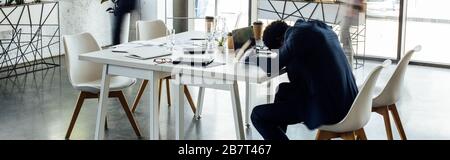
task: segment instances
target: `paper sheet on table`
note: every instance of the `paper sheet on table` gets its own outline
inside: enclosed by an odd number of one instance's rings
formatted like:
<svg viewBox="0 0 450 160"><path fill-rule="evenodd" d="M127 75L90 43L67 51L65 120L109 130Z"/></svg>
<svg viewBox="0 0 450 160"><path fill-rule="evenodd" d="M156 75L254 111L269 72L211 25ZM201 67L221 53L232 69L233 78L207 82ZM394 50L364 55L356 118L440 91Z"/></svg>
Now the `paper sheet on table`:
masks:
<svg viewBox="0 0 450 160"><path fill-rule="evenodd" d="M137 47L141 47L143 46L139 44L125 43L127 44L122 44L115 46L114 46L112 51L115 52L127 53L130 49L137 48Z"/></svg>
<svg viewBox="0 0 450 160"><path fill-rule="evenodd" d="M160 42L148 40L149 41L134 41L129 43L133 44L137 44L145 46L161 46L165 44L165 42Z"/></svg>
<svg viewBox="0 0 450 160"><path fill-rule="evenodd" d="M201 44L179 44L175 46L178 47L186 49L200 48L204 48L207 47Z"/></svg>
<svg viewBox="0 0 450 160"><path fill-rule="evenodd" d="M126 57L144 60L149 59L167 56L171 55L171 54L165 47L153 46L145 46L141 47L135 48L128 50L128 54Z"/></svg>

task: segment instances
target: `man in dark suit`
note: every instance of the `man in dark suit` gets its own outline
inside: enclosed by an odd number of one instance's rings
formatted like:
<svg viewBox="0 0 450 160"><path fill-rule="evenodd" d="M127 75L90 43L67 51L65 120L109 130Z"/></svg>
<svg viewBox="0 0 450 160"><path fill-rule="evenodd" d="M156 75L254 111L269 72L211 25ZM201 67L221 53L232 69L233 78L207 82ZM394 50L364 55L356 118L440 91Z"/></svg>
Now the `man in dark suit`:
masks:
<svg viewBox="0 0 450 160"><path fill-rule="evenodd" d="M118 0L117 3L117 7L115 11L114 12L115 20L114 18L113 35L113 45L115 45L120 44L122 27L122 24L126 14L129 13L135 9L137 0Z"/></svg>
<svg viewBox="0 0 450 160"><path fill-rule="evenodd" d="M285 22L277 21L266 27L263 38L266 45L271 49L275 49L279 48L279 55L272 62L272 66L278 61L280 69L286 69L290 83L281 83L275 96L275 102L270 104L261 105L254 108L251 115L252 122L260 134L267 140L289 140L285 133L288 125L303 123L310 129L315 129L323 125L335 124L341 121L347 114L358 92L357 86L352 72L337 36L331 27L320 21L312 21L306 22L302 20L298 20L293 27L289 27Z"/></svg>

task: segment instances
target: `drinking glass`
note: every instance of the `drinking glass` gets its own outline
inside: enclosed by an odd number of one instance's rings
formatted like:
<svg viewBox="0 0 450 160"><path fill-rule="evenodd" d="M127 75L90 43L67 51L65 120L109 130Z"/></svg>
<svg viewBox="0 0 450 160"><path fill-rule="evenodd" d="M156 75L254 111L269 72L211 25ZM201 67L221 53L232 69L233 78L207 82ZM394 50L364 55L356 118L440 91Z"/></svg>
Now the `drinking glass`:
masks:
<svg viewBox="0 0 450 160"><path fill-rule="evenodd" d="M218 44L219 47L224 47L225 43L225 40L227 36L226 33L227 35L226 21L225 17L219 17L217 18L215 23L216 23L215 27L214 38Z"/></svg>
<svg viewBox="0 0 450 160"><path fill-rule="evenodd" d="M175 29L171 29L167 30L167 46L169 50L170 51L174 51L175 45L175 33L176 33Z"/></svg>

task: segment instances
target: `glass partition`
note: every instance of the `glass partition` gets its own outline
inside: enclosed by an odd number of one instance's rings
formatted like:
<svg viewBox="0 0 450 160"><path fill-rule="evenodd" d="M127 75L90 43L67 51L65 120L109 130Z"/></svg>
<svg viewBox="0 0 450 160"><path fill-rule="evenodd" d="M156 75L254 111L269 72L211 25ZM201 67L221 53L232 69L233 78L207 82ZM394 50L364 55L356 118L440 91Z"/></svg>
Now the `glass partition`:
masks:
<svg viewBox="0 0 450 160"><path fill-rule="evenodd" d="M450 6L450 0L409 0L407 6L406 40L405 48L406 50L411 49L416 45L422 45L422 51L418 54L414 55L413 60L423 62L443 64L450 65L450 53L446 47L448 45L448 39L450 36L450 15L447 7Z"/></svg>
<svg viewBox="0 0 450 160"><path fill-rule="evenodd" d="M230 31L236 28L247 26L249 17L248 15L249 11L249 1L245 0L195 0L194 10L194 14L196 18L194 24L194 28L201 31L205 30L203 17L208 16L220 16L225 18L226 22L227 30Z"/></svg>
<svg viewBox="0 0 450 160"><path fill-rule="evenodd" d="M383 58L397 58L398 35L400 7L400 2L397 0L367 0L367 20L366 24L367 28L366 47L366 56L378 57Z"/></svg>

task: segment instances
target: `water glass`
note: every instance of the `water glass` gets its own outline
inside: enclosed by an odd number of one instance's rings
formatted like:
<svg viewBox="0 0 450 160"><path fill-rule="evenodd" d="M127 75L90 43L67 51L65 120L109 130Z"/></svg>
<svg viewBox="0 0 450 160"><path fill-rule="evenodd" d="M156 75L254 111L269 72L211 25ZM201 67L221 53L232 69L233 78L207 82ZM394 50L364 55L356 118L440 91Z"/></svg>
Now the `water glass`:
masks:
<svg viewBox="0 0 450 160"><path fill-rule="evenodd" d="M167 46L170 51L174 51L175 45L175 33L176 33L175 29L170 29L168 30L167 31Z"/></svg>

